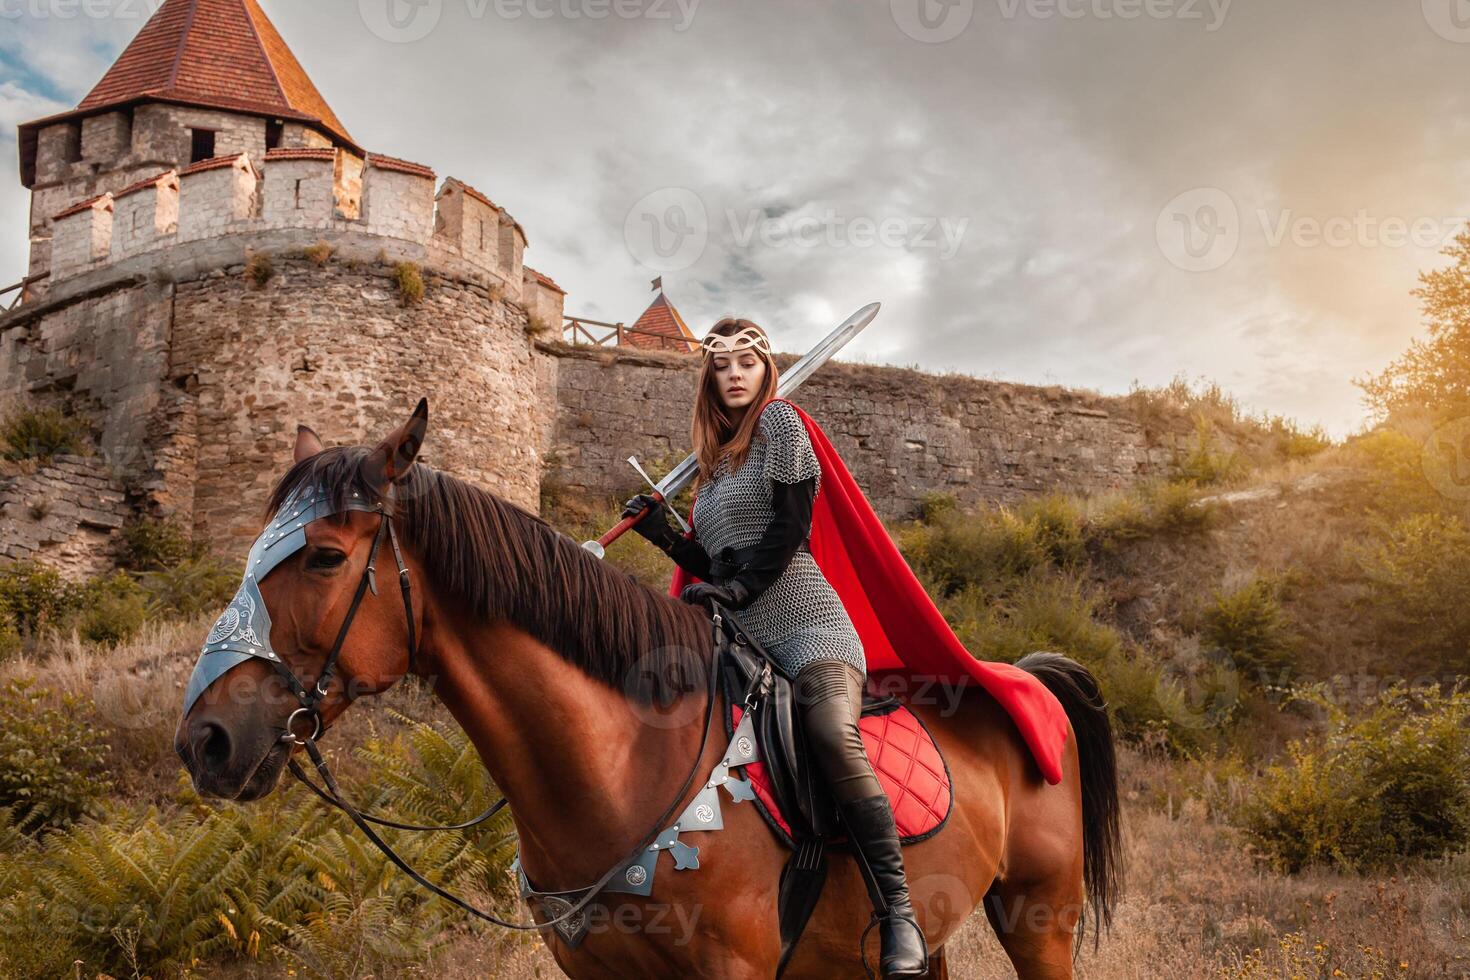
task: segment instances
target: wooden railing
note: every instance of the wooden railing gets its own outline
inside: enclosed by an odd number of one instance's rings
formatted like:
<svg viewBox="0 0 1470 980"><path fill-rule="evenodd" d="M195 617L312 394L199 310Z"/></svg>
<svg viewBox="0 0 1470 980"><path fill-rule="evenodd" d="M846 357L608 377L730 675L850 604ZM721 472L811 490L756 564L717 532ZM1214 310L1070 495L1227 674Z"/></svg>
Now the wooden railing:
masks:
<svg viewBox="0 0 1470 980"><path fill-rule="evenodd" d="M663 334L628 327L621 323L612 323L571 316L564 318L564 339L567 343L603 346L635 346L645 349L667 350L686 353L691 352L690 341Z"/></svg>
<svg viewBox="0 0 1470 980"><path fill-rule="evenodd" d="M0 289L0 310L7 312L14 309L27 299L28 287L49 277L49 272L26 278L15 284ZM17 293L14 299L7 303L2 298L13 292Z"/></svg>

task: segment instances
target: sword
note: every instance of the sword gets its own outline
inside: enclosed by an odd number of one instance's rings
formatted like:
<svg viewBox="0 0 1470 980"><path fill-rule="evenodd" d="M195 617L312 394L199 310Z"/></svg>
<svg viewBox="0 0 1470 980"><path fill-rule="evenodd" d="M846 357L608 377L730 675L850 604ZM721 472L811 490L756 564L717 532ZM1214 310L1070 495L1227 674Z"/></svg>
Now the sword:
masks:
<svg viewBox="0 0 1470 980"><path fill-rule="evenodd" d="M861 332L878 314L882 304L875 302L861 308L835 329L781 376L777 396L787 397L798 388L823 364ZM690 454L653 487L652 495L658 503L673 512L668 502L692 482L698 470L698 460L694 454ZM585 542L583 547L599 558L605 557L605 549L641 520L651 509L646 507L641 513L622 520L598 539Z"/></svg>

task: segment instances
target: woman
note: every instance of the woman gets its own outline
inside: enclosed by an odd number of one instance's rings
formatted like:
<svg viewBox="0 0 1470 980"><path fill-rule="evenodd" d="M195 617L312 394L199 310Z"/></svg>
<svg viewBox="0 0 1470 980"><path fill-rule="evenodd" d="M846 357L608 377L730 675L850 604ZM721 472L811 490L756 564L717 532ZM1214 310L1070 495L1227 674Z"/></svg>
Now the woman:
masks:
<svg viewBox="0 0 1470 980"><path fill-rule="evenodd" d="M890 805L875 776L858 729L866 667L862 642L839 598L806 547L822 473L805 425L791 405L775 399L778 374L764 330L748 320L726 319L717 323L703 343L704 357L693 414L692 436L699 467L692 539L679 534L650 495L639 495L626 502L625 517L649 511L634 529L700 581L683 589L682 600L702 605L715 601L739 613L743 626L796 681L797 698L812 754L830 785L850 834L871 868L890 914L880 924L883 976L914 977L927 973L927 951L910 903L898 833Z"/></svg>

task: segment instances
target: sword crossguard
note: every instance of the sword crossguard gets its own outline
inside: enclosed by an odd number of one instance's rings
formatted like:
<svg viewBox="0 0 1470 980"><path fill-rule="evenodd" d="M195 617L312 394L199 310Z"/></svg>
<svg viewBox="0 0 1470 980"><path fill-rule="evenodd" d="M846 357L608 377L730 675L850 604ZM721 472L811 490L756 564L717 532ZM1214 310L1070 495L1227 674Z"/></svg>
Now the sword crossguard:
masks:
<svg viewBox="0 0 1470 980"><path fill-rule="evenodd" d="M687 535L692 530L682 517L670 504L657 484L652 479L641 465L636 456L630 456L627 461L650 487L654 496L674 518L680 527Z"/></svg>

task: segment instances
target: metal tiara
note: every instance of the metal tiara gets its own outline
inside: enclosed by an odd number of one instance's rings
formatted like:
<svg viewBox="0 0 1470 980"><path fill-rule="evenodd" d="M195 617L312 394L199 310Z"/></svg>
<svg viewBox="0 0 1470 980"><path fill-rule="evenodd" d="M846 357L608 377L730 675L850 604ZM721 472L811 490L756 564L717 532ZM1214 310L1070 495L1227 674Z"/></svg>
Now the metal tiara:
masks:
<svg viewBox="0 0 1470 980"><path fill-rule="evenodd" d="M752 325L732 335L710 334L702 341L702 348L707 355L730 353L753 348L770 356L771 352L769 340L761 329Z"/></svg>

